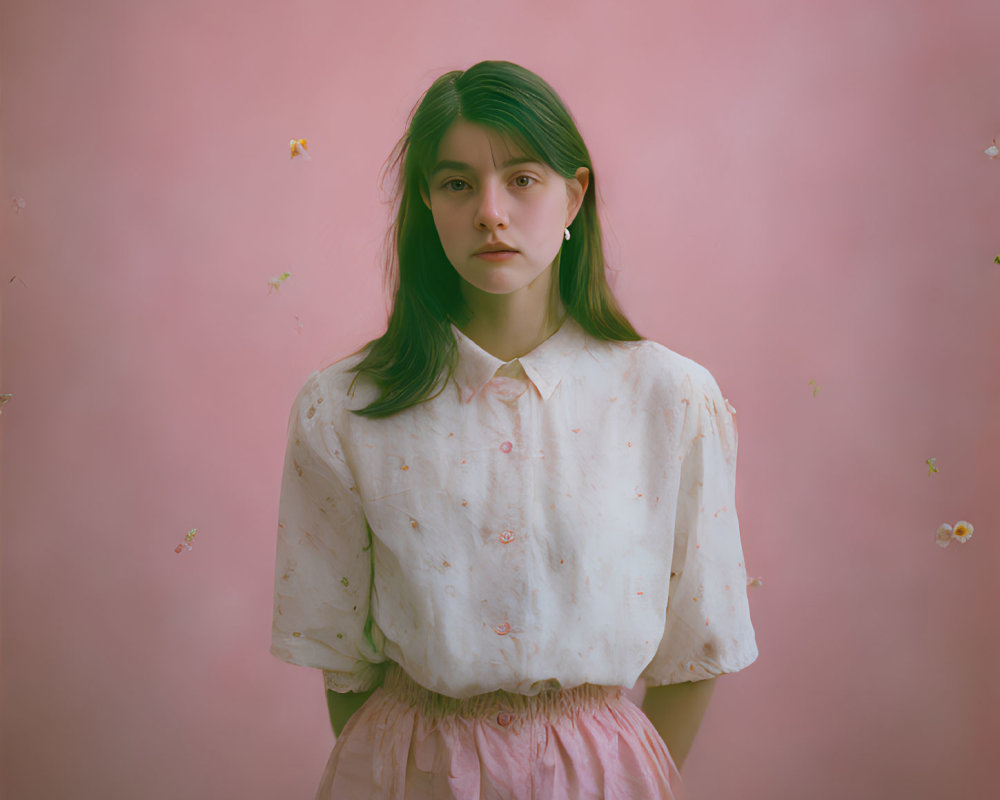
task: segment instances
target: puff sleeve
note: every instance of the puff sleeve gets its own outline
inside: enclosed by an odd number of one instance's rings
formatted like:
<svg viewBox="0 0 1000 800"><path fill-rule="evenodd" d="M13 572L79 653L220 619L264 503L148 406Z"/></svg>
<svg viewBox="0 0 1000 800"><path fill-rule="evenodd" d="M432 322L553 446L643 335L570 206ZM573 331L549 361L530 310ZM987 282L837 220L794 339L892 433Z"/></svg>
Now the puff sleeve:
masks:
<svg viewBox="0 0 1000 800"><path fill-rule="evenodd" d="M684 427L690 443L682 464L674 532L674 544L664 632L656 653L642 674L649 686L707 679L744 668L757 658L757 649L748 606L745 569L735 502L735 485L737 434L734 413L712 376L705 370L693 377L689 419L697 424Z"/></svg>
<svg viewBox="0 0 1000 800"><path fill-rule="evenodd" d="M298 665L323 669L327 688L339 691L367 691L379 683L384 641L369 615L372 577L371 538L351 471L348 466L336 431L337 399L322 390L321 373L313 373L299 392L290 414L279 507L271 652L277 657Z"/></svg>

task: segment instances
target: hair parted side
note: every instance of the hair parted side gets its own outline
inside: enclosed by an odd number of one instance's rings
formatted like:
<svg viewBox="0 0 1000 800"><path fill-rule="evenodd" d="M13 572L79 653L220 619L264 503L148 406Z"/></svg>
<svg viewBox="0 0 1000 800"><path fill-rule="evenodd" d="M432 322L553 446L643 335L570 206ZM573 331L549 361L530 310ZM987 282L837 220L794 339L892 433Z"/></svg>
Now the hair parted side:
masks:
<svg viewBox="0 0 1000 800"><path fill-rule="evenodd" d="M456 366L457 350L451 323L461 324L469 316L460 289L460 277L446 257L430 211L422 199L440 142L450 125L458 118L495 130L564 177L572 179L580 166L590 171L590 184L555 264L562 302L567 312L586 332L602 340L631 341L641 339L621 310L607 282L601 230L597 212L595 177L590 155L570 113L554 90L541 78L521 66L505 61L483 61L464 71L451 71L436 79L411 113L406 132L387 161L388 173L396 176L395 219L387 234L386 268L393 304L385 333L362 348L363 358L354 368L356 380L367 375L380 391L380 397L355 413L372 418L387 417L432 398L442 391Z"/></svg>

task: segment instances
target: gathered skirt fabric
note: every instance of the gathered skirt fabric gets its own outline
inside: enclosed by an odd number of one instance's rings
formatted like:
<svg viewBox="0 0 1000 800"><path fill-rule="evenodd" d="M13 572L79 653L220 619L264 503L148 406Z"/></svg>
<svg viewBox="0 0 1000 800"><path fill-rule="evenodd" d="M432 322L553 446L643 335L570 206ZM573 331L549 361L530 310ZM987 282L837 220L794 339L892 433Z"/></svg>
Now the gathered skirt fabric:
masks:
<svg viewBox="0 0 1000 800"><path fill-rule="evenodd" d="M451 698L423 689L395 665L387 673L385 682L348 721L331 754L316 795L317 800L658 800L678 800L682 797L680 777L664 742L643 712L617 687L586 685L565 690L547 690L531 697L499 691L466 699Z"/></svg>

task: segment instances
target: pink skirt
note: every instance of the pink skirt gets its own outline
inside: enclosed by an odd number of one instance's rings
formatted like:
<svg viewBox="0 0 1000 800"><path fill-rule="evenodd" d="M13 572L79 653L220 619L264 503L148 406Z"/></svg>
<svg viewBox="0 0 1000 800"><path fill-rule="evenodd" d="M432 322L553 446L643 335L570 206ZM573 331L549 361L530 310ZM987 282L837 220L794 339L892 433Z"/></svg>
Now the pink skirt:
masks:
<svg viewBox="0 0 1000 800"><path fill-rule="evenodd" d="M450 698L421 688L400 668L392 666L384 683L349 720L331 753L316 796L317 800L660 800L678 800L681 796L681 779L663 741L644 713L619 688L589 685L526 696L499 691L464 699Z"/></svg>

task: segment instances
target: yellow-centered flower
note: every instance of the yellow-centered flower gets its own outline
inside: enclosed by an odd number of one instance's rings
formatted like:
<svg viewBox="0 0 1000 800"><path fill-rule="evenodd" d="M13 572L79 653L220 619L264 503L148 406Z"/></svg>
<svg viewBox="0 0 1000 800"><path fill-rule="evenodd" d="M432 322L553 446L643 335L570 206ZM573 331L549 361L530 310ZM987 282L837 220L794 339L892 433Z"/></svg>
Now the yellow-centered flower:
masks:
<svg viewBox="0 0 1000 800"><path fill-rule="evenodd" d="M964 544L973 535L973 527L968 521L960 521L955 524L952 535L954 539Z"/></svg>

